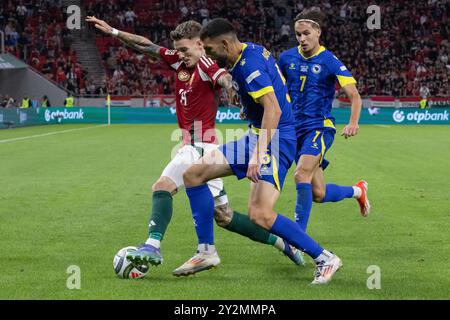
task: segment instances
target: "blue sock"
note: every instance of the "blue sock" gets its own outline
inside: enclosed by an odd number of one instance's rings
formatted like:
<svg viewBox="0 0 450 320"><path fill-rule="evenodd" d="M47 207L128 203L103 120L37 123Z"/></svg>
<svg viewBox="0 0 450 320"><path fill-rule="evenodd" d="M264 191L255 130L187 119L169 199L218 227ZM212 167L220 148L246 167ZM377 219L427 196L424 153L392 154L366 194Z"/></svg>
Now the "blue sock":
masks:
<svg viewBox="0 0 450 320"><path fill-rule="evenodd" d="M274 234L284 239L289 243L293 245L297 248L305 252L314 259L318 257L322 252L323 248L303 231L298 224L286 217L278 213L276 220L269 231Z"/></svg>
<svg viewBox="0 0 450 320"><path fill-rule="evenodd" d="M186 192L189 199L199 244L204 243L214 245L214 200L211 192L207 184L204 184L199 186L186 188Z"/></svg>
<svg viewBox="0 0 450 320"><path fill-rule="evenodd" d="M296 185L297 195L297 201L295 211L295 217L296 221L305 233L307 225L309 218L310 213L312 206L312 187L311 183L299 183Z"/></svg>
<svg viewBox="0 0 450 320"><path fill-rule="evenodd" d="M322 203L329 202L337 202L342 200L346 198L352 198L354 194L354 192L353 187L349 186L340 186L332 184L327 184L326 186L326 190L324 200L323 198Z"/></svg>

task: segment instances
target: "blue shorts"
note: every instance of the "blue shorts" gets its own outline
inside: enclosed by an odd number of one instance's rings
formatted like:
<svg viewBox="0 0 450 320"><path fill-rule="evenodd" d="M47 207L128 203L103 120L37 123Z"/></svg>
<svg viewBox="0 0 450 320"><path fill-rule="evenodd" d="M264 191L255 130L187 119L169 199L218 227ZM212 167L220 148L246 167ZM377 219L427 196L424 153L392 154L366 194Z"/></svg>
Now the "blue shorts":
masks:
<svg viewBox="0 0 450 320"><path fill-rule="evenodd" d="M277 133L272 139L270 143L261 168L261 179L272 184L281 192L286 175L295 157L296 145L296 140L291 137L287 138L281 137L281 139ZM224 155L234 174L239 180L246 177L248 168L248 164L257 143L258 135L251 130L240 139L220 146L219 149Z"/></svg>
<svg viewBox="0 0 450 320"><path fill-rule="evenodd" d="M325 159L325 155L329 148L331 148L334 138L335 134L335 130L331 129L312 129L301 134L297 138L297 151L295 159L296 163L298 163L300 156L305 154L310 155L316 156L321 154L321 161L320 165L324 171L330 162Z"/></svg>

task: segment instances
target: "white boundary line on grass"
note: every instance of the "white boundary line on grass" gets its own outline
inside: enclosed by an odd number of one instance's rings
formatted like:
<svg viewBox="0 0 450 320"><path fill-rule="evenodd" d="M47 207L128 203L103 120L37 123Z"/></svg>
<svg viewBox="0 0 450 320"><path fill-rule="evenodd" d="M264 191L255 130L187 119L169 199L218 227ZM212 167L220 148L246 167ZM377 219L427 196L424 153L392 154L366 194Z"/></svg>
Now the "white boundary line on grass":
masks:
<svg viewBox="0 0 450 320"><path fill-rule="evenodd" d="M388 125L376 124L378 125L374 125L376 126L385 128L389 128L392 126Z"/></svg>
<svg viewBox="0 0 450 320"><path fill-rule="evenodd" d="M50 132L42 134L35 135L22 137L8 139L0 140L0 143L11 142L29 139L47 136L77 131L85 130L90 129L107 126L107 124L101 124L103 125L99 125L82 128L71 129L59 131Z"/></svg>

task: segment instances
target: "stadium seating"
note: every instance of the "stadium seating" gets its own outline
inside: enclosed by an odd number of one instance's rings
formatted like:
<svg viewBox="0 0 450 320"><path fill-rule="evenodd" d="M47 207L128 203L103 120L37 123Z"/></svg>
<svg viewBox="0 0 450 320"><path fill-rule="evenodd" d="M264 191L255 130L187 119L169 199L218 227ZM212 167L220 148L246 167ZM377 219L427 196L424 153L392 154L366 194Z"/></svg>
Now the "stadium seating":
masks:
<svg viewBox="0 0 450 320"><path fill-rule="evenodd" d="M371 2L361 0L349 2L342 0L332 1L326 0L319 3L327 17L322 36L322 42L344 62L358 81L358 87L362 96L390 96L395 97L420 96L419 88L423 85L428 87L432 96L450 96L450 85L448 80L450 73L450 26L447 22L450 16L450 2L441 0L417 1L398 0L394 2L380 1L382 23L381 30L369 30L366 26L368 15L366 11ZM295 2L291 0L253 0L240 3L235 1L191 0L171 0L167 1L147 0L82 0L85 11L107 21L112 25L122 30L143 35L163 46L172 46L168 33L180 22L193 18L203 24L215 17L225 17L233 22L242 40L263 44L277 57L284 50L296 44L291 21L302 8L316 5L316 1L306 0ZM20 16L17 1L0 2L0 29L6 33L6 50L27 61L33 67L55 81L76 92L83 92L86 80L86 74L77 62L76 54L70 50L70 35L64 27L64 15L55 0L28 0L26 16ZM165 65L141 55L130 49L123 49L123 45L115 39L96 33L95 43L101 55L106 72L109 89L112 93L121 94L125 91L132 95L174 93L174 75ZM75 84L63 79L62 73L58 79L58 66L62 67L66 75L71 71L77 71ZM291 23L291 34L289 39L283 38L279 29L280 21ZM127 21L127 12L134 12L132 22ZM158 70L165 80L155 80ZM113 76L118 67L124 74ZM44 4L39 8L35 5L39 2Z"/></svg>
<svg viewBox="0 0 450 320"><path fill-rule="evenodd" d="M32 67L43 74L50 80L55 82L73 92L78 93L84 88L86 80L86 73L78 62L75 52L71 48L71 37L70 32L66 27L66 18L59 1L49 0L30 0L26 1L0 1L0 30L5 31L5 50L28 63ZM22 13L21 7L25 8Z"/></svg>

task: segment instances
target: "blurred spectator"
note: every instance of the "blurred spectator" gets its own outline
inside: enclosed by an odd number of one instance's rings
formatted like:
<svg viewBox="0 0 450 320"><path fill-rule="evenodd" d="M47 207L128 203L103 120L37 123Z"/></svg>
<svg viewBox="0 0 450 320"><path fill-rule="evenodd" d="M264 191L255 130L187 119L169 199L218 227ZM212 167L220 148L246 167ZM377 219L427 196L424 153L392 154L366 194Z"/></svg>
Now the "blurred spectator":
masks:
<svg viewBox="0 0 450 320"><path fill-rule="evenodd" d="M41 107L47 108L45 107L51 107L51 104L49 98L45 95L44 95L41 100Z"/></svg>
<svg viewBox="0 0 450 320"><path fill-rule="evenodd" d="M74 107L74 98L70 92L67 95L66 99L64 101L64 106L67 107Z"/></svg>
<svg viewBox="0 0 450 320"><path fill-rule="evenodd" d="M29 96L25 96L22 100L21 108L26 109L30 108L31 106L31 102L29 98L27 97Z"/></svg>

